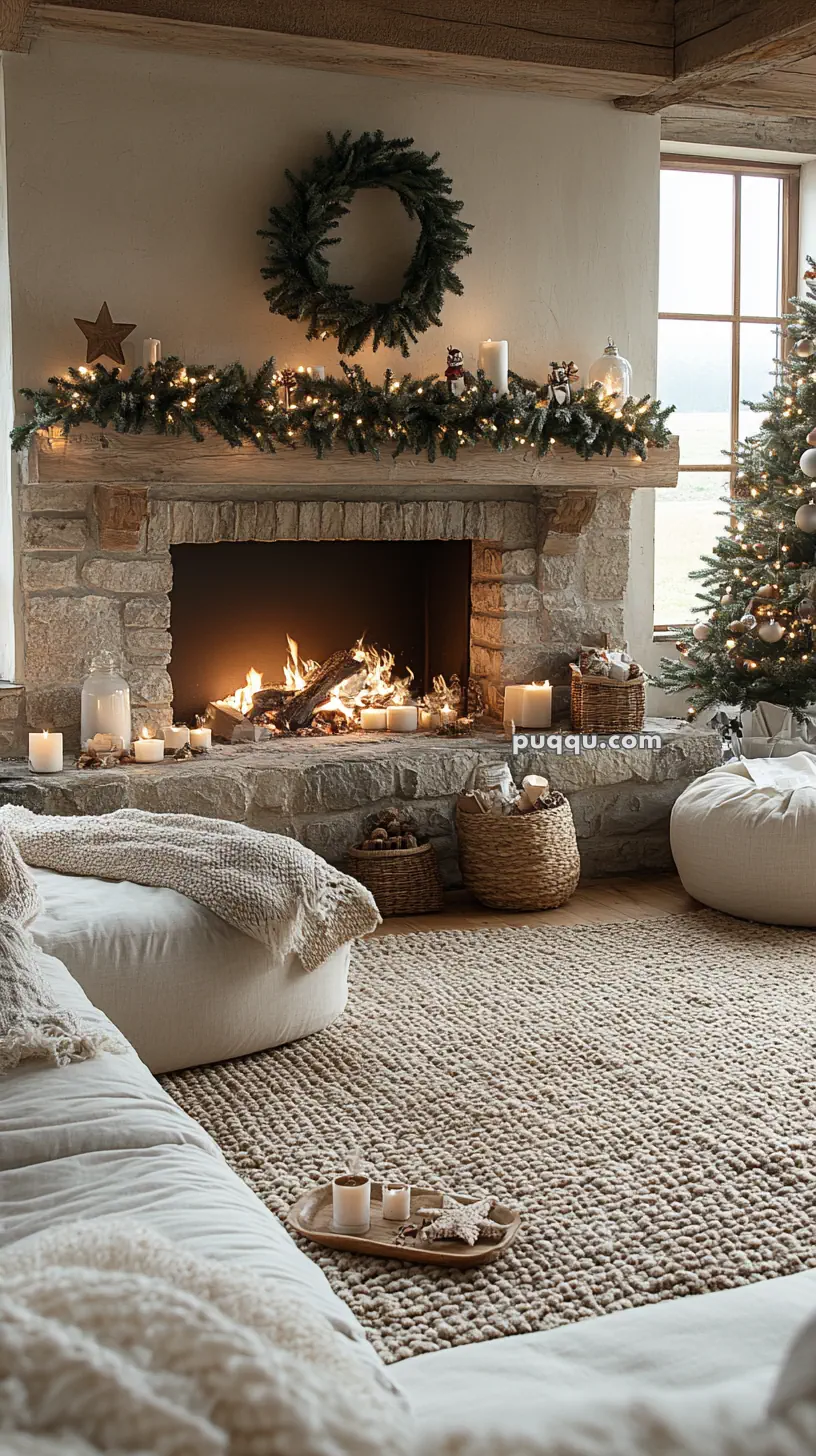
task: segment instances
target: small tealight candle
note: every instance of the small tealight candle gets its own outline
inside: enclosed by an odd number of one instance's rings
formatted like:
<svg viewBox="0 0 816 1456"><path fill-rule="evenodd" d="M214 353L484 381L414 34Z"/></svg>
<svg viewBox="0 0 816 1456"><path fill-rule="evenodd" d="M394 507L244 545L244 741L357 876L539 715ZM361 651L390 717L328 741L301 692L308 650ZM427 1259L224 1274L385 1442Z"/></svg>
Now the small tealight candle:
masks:
<svg viewBox="0 0 816 1456"><path fill-rule="evenodd" d="M28 757L31 770L38 773L51 773L60 772L63 767L63 735L59 732L50 733L46 730L40 733L34 732L29 734L29 752Z"/></svg>
<svg viewBox="0 0 816 1456"><path fill-rule="evenodd" d="M522 726L522 713L525 685L510 685L505 687L504 695L503 723L506 730L511 730L513 723L518 727Z"/></svg>
<svg viewBox="0 0 816 1456"><path fill-rule="evenodd" d="M407 704L387 707L387 728L389 732L416 732L418 727L418 710L416 705Z"/></svg>
<svg viewBox="0 0 816 1456"><path fill-rule="evenodd" d="M361 726L362 730L371 732L378 731L385 731L387 727L387 711L383 708L363 708L361 711Z"/></svg>
<svg viewBox="0 0 816 1456"><path fill-rule="evenodd" d="M162 730L165 746L168 751L176 751L189 744L190 740L190 730L186 724L165 725Z"/></svg>
<svg viewBox="0 0 816 1456"><path fill-rule="evenodd" d="M190 745L192 749L205 750L209 750L212 746L212 732L211 728L203 727L198 727L190 730Z"/></svg>
<svg viewBox="0 0 816 1456"><path fill-rule="evenodd" d="M445 704L440 707L440 722L443 726L455 722L456 718L456 712L452 705Z"/></svg>
<svg viewBox="0 0 816 1456"><path fill-rule="evenodd" d="M349 1234L364 1234L370 1229L370 1179L363 1174L345 1173L335 1176L332 1185L332 1227L335 1232Z"/></svg>
<svg viewBox="0 0 816 1456"><path fill-rule="evenodd" d="M147 736L147 731L143 728L142 735L133 743L134 755L137 762L162 762L164 755L164 739Z"/></svg>
<svg viewBox="0 0 816 1456"><path fill-rule="evenodd" d="M383 1183L382 1188L382 1214L384 1219L403 1222L410 1218L411 1208L410 1204L411 1194L410 1185Z"/></svg>
<svg viewBox="0 0 816 1456"><path fill-rule="evenodd" d="M552 716L552 690L548 680L543 684L533 684L525 687L522 705L522 720L521 725L525 728L547 728L551 726Z"/></svg>

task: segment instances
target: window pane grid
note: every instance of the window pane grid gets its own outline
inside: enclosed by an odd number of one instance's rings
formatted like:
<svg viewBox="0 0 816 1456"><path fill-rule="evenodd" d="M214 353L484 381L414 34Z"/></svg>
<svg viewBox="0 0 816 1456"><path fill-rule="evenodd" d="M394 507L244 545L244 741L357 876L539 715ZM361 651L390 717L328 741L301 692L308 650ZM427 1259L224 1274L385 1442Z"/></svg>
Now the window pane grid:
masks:
<svg viewBox="0 0 816 1456"><path fill-rule="evenodd" d="M697 585L676 569L681 558L689 572L697 567L701 554L708 554L720 530L715 513L723 510L721 498L734 492L736 466L731 459L713 458L720 451L732 452L737 440L760 429L762 415L741 408L743 398L760 399L772 385L773 362L781 350L781 315L795 268L791 199L798 170L671 157L663 166L661 199L660 372L672 381L660 394L678 403L678 431L681 443L680 480L672 499L659 497L658 517L664 517L670 549L669 571L657 574L659 631L687 622ZM699 263L710 255L711 269L701 279ZM712 306L711 311L695 312L694 303ZM776 312L761 312L761 304L776 306ZM676 174L686 174L677 187Z"/></svg>

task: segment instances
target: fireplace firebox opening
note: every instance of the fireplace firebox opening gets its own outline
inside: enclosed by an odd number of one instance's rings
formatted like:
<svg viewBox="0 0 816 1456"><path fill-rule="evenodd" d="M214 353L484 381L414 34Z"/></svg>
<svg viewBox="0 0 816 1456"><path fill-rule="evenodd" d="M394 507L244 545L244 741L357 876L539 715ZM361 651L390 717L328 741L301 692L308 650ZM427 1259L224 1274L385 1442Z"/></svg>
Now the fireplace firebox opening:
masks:
<svg viewBox="0 0 816 1456"><path fill-rule="evenodd" d="M171 607L173 710L177 721L190 721L212 701L222 700L244 684L249 668L254 668L266 685L280 682L288 654L287 636L297 641L301 658L324 662L333 652L354 647L359 640L393 654L398 676L413 672L412 691L418 696L430 690L436 675L468 681L469 667L471 543L467 541L390 542L386 541L276 541L177 545L172 548L173 572Z"/></svg>

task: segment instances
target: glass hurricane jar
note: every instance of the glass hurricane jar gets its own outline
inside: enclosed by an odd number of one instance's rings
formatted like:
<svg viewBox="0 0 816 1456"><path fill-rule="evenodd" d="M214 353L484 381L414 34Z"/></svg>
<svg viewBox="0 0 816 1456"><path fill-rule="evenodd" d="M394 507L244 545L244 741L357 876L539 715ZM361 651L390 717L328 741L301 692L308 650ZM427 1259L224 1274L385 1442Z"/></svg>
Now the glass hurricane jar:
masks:
<svg viewBox="0 0 816 1456"><path fill-rule="evenodd" d="M632 370L629 361L620 355L614 342L610 337L601 357L593 363L588 373L588 384L601 383L606 395L618 395L621 402L632 394Z"/></svg>
<svg viewBox="0 0 816 1456"><path fill-rule="evenodd" d="M84 749L96 733L108 734L121 741L123 747L128 748L132 738L131 705L129 685L119 672L119 662L113 653L102 652L92 657L89 673L83 683L81 694L81 742Z"/></svg>

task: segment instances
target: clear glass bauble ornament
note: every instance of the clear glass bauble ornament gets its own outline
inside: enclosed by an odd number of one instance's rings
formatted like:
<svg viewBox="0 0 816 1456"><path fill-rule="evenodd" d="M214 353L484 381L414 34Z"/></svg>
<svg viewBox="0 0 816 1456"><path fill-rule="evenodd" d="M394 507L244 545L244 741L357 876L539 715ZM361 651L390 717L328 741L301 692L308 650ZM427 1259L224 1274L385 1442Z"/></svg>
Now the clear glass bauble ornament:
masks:
<svg viewBox="0 0 816 1456"><path fill-rule="evenodd" d="M742 617L740 620L742 625L749 630L756 626L756 622L757 620L753 613L747 612Z"/></svg>
<svg viewBox="0 0 816 1456"><path fill-rule="evenodd" d="M797 612L800 620L808 622L816 619L816 604L811 598L806 597L797 605Z"/></svg>
<svg viewBox="0 0 816 1456"><path fill-rule="evenodd" d="M92 658L89 672L82 685L81 698L81 721L80 736L83 749L97 733L107 734L121 740L123 748L130 744L132 735L131 702L129 685L119 672L119 662L114 653L100 652Z"/></svg>
<svg viewBox="0 0 816 1456"><path fill-rule="evenodd" d="M590 366L587 379L588 385L601 384L606 395L618 395L623 400L632 394L632 370L629 361L620 355L611 337L609 337L607 346L600 357Z"/></svg>
<svg viewBox="0 0 816 1456"><path fill-rule="evenodd" d="M811 357L816 349L816 342L812 337L804 336L797 341L793 348L794 355L799 358L807 358Z"/></svg>

